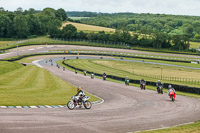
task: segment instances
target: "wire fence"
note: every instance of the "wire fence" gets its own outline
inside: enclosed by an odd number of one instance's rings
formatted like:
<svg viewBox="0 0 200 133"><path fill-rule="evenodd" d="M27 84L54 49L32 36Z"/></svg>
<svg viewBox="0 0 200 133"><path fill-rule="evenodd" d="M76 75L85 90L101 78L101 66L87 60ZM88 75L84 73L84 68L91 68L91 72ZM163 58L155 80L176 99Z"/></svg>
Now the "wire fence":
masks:
<svg viewBox="0 0 200 133"><path fill-rule="evenodd" d="M72 39L68 38L68 39L54 38L54 40L66 42L78 42L92 44L97 44L110 45L121 46L130 47L129 44L122 42L110 41L96 40L92 40L78 39Z"/></svg>
<svg viewBox="0 0 200 133"><path fill-rule="evenodd" d="M159 75L155 75L143 73L139 73L135 72L133 74L137 76L148 77L146 78L151 78L155 79L160 80L172 81L182 83L194 85L200 85L200 80L196 79L185 78L175 77L167 76Z"/></svg>

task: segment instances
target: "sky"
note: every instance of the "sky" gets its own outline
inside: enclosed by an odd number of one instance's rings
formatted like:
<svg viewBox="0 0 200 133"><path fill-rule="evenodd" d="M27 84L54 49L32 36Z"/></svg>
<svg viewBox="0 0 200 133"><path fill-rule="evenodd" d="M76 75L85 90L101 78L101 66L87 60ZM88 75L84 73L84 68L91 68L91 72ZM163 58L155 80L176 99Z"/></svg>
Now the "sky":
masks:
<svg viewBox="0 0 200 133"><path fill-rule="evenodd" d="M0 0L0 7L3 7L5 10L14 11L19 7L21 7L25 10L26 9L33 8L37 10L41 10L47 7L50 7L56 9L62 8L66 10L67 11L89 11L96 12L111 13L124 12L143 13L164 14L185 15L200 16L200 0Z"/></svg>

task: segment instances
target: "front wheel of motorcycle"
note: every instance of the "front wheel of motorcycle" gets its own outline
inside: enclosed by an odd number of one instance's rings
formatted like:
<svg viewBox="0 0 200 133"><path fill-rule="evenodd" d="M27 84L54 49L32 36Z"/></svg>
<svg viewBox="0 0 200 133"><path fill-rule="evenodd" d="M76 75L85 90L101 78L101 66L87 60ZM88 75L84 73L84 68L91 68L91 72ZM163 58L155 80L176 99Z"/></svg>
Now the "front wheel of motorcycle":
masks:
<svg viewBox="0 0 200 133"><path fill-rule="evenodd" d="M84 106L86 109L90 109L92 107L92 103L90 101L86 101L84 102Z"/></svg>
<svg viewBox="0 0 200 133"><path fill-rule="evenodd" d="M71 110L73 110L75 107L75 105L73 101L69 101L67 104L67 107Z"/></svg>

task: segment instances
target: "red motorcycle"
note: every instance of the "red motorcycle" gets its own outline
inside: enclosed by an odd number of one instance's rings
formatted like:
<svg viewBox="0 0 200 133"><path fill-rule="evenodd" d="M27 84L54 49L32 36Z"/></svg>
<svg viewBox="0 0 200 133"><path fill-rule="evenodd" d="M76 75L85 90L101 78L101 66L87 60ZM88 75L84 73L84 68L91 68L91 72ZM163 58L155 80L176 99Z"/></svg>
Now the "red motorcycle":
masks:
<svg viewBox="0 0 200 133"><path fill-rule="evenodd" d="M170 99L173 101L175 101L175 94L173 90L170 90L168 96L169 94Z"/></svg>

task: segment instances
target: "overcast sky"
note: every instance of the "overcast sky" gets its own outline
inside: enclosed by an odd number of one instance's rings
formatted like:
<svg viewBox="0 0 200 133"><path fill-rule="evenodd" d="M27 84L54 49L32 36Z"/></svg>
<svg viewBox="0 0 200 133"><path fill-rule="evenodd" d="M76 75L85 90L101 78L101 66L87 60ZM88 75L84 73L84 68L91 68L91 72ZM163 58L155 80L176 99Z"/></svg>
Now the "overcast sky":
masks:
<svg viewBox="0 0 200 133"><path fill-rule="evenodd" d="M39 10L41 10L47 7L50 7L56 9L62 8L66 10L67 11L80 11L105 12L109 13L124 12L145 13L153 13L168 14L187 15L191 15L200 16L200 0L0 0L0 7L4 7L4 9L11 11L15 11L18 7L22 7L25 11L25 9L33 8Z"/></svg>

